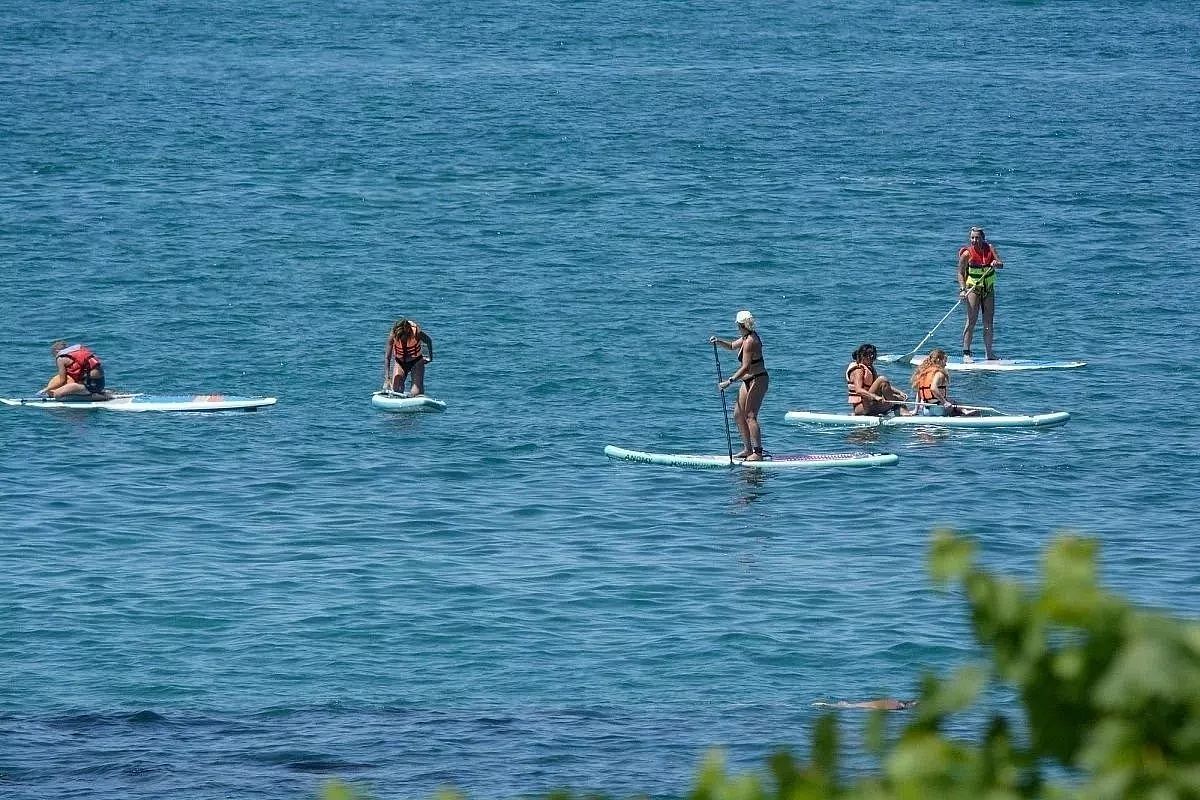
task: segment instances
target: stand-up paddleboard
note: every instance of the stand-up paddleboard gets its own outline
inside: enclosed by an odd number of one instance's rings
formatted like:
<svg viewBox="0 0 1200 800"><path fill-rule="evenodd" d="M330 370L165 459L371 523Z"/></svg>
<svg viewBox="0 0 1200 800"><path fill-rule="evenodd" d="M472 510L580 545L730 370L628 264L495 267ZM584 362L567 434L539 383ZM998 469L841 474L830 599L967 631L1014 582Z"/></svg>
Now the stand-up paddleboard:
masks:
<svg viewBox="0 0 1200 800"><path fill-rule="evenodd" d="M843 427L886 427L927 426L951 428L990 429L1015 428L1046 428L1061 425L1069 420L1071 414L1062 411L1031 415L1016 415L985 413L978 416L880 416L825 413L806 411L788 411L783 419L789 424Z"/></svg>
<svg viewBox="0 0 1200 800"><path fill-rule="evenodd" d="M136 412L207 412L237 410L250 411L275 404L278 400L273 397L244 397L215 394L175 396L171 395L119 394L108 400L72 399L51 399L44 397L18 398L0 398L1 405L60 410L94 410Z"/></svg>
<svg viewBox="0 0 1200 800"><path fill-rule="evenodd" d="M992 360L978 359L964 363L961 357L949 357L945 368L950 371L963 372L1009 372L1080 368L1086 366L1086 361L1066 361L1027 359L996 359ZM925 359L926 355L915 355L908 359L903 360L916 367ZM888 356L881 356L878 360L882 362ZM891 356L893 361L897 360L897 356Z"/></svg>
<svg viewBox="0 0 1200 800"><path fill-rule="evenodd" d="M436 412L445 410L447 403L422 395L413 397L408 394L384 391L378 391L373 394L371 400L372 405L378 408L390 411L407 413L426 412Z"/></svg>
<svg viewBox="0 0 1200 800"><path fill-rule="evenodd" d="M761 461L746 461L735 458L731 465L729 455L698 455L653 453L630 450L610 445L604 448L605 455L614 459L662 465L704 468L721 468L740 467L764 470L828 468L826 467L860 467L894 465L900 458L894 453L851 453L775 455Z"/></svg>

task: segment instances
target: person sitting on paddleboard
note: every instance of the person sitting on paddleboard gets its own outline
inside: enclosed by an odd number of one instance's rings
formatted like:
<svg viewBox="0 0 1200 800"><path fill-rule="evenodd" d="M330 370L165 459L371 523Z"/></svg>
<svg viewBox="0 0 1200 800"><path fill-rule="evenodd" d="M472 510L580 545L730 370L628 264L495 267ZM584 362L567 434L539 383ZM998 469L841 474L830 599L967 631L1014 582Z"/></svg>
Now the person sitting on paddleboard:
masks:
<svg viewBox="0 0 1200 800"><path fill-rule="evenodd" d="M82 344L68 345L67 341L57 340L50 347L57 366L57 372L39 393L54 399L75 395L88 394L91 400L108 400L113 397L105 388L105 377L102 363L92 350Z"/></svg>
<svg viewBox="0 0 1200 800"><path fill-rule="evenodd" d="M892 386L888 379L875 371L874 364L877 357L877 349L873 344L864 343L853 352L852 361L845 370L845 377L848 393L848 401L855 416L871 415L882 416L892 413L907 415L903 403L908 395Z"/></svg>
<svg viewBox="0 0 1200 800"><path fill-rule="evenodd" d="M983 310L983 336L987 360L994 360L998 358L993 350L995 290L996 271L1005 265L995 249L986 239L984 229L974 226L969 232L969 244L959 249L957 265L957 279L960 297L967 301L967 319L962 338L963 361L968 363L973 360L971 348L978 311Z"/></svg>
<svg viewBox="0 0 1200 800"><path fill-rule="evenodd" d="M734 382L741 381L735 406L734 418L744 443L743 450L733 456L750 461L761 461L764 457L758 413L769 386L769 378L763 357L761 339L756 330L756 320L748 310L737 312L735 320L739 330L739 337L731 341L710 337L709 342L727 349L738 351L740 366L727 378L717 384L722 393Z"/></svg>
<svg viewBox="0 0 1200 800"><path fill-rule="evenodd" d="M431 338L419 326L415 321L403 317L392 326L385 350L384 375L384 390L400 393L404 392L405 379L411 377L409 396L421 396L424 392L424 377L425 365L433 361L433 346ZM421 346L423 342L428 347L428 355L424 354Z"/></svg>
<svg viewBox="0 0 1200 800"><path fill-rule="evenodd" d="M918 366L912 379L912 386L917 390L917 399L916 414L930 416L967 416L978 415L977 411L964 409L954 403L948 396L950 377L946 369L947 355L945 351L935 347Z"/></svg>

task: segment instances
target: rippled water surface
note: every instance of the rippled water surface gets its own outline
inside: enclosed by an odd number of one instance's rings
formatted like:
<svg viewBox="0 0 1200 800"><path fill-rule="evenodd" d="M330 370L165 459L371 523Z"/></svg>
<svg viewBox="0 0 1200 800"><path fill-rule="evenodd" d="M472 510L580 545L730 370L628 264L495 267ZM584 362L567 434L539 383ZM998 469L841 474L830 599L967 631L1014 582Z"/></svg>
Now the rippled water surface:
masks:
<svg viewBox="0 0 1200 800"><path fill-rule="evenodd" d="M977 656L959 597L932 591L923 568L929 530L942 524L975 534L988 564L1027 577L1054 531L1074 529L1100 538L1105 582L1140 601L1192 616L1198 612L1195 260L1188 255L1200 200L1199 15L1186 3L777 4L573 4L213 3L200 10L159 3L18 2L0 11L0 257L0 395L30 395L49 377L51 339L85 339L104 357L112 386L139 392L273 394L280 404L256 414L144 415L0 409L0 666L0 794L13 798L309 798L329 775L367 782L383 797L424 797L449 782L477 796L507 797L561 786L678 796L708 745L725 745L737 766L753 766L780 744L806 750L816 699L912 695L921 670L946 671ZM1071 410L1071 423L1052 431L847 433L784 427L787 409L840 410L847 355L863 340L902 353L954 304L954 255L971 224L983 224L1008 264L999 279L997 350L1010 357L1087 359L1086 369L953 378L961 399L1021 412ZM710 334L730 335L739 307L759 317L772 384L763 409L766 445L777 452L890 451L902 457L895 468L761 475L607 462L606 443L670 453L726 451ZM389 323L405 313L419 319L437 343L427 389L449 405L444 415L392 416L370 408ZM930 343L955 347L961 312Z"/></svg>

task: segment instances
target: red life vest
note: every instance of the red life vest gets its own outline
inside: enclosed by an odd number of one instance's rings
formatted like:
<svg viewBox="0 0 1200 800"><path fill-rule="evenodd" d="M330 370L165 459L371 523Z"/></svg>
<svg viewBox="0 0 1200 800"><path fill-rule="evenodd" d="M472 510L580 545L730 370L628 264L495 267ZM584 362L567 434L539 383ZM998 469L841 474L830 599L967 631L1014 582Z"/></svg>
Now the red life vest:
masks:
<svg viewBox="0 0 1200 800"><path fill-rule="evenodd" d="M65 369L67 375L72 381L81 382L84 377L93 371L102 368L102 363L91 350L81 344L77 344L59 351L57 358L66 358L70 360Z"/></svg>
<svg viewBox="0 0 1200 800"><path fill-rule="evenodd" d="M959 258L964 254L970 254L968 266L976 268L985 268L990 266L995 257L994 251L990 243L985 243L983 250L979 249L972 245L963 246L959 252Z"/></svg>
<svg viewBox="0 0 1200 800"><path fill-rule="evenodd" d="M393 338L393 356L402 363L413 361L422 357L421 344L421 330L416 323L411 323L412 334L404 339L398 336Z"/></svg>

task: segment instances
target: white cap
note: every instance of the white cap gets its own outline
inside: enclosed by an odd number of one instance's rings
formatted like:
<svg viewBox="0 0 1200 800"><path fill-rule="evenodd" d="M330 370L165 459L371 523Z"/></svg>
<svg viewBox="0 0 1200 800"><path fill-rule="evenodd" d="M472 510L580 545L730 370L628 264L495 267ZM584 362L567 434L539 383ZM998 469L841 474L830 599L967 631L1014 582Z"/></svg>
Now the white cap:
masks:
<svg viewBox="0 0 1200 800"><path fill-rule="evenodd" d="M754 331L756 322L754 316L747 310L742 310L737 313L735 319L736 323L745 327L749 330Z"/></svg>

